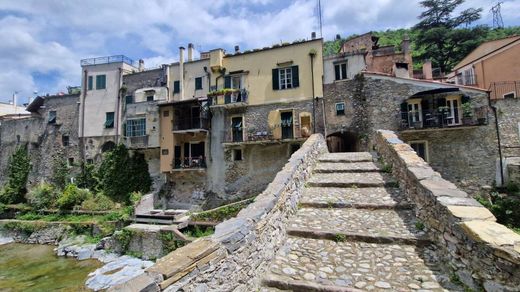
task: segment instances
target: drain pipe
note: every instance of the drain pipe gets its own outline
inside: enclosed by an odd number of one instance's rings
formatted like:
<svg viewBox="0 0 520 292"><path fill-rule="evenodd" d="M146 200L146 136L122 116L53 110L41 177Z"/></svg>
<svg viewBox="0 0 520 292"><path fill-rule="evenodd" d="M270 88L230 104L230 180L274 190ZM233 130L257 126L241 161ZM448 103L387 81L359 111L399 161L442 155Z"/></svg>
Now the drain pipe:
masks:
<svg viewBox="0 0 520 292"><path fill-rule="evenodd" d="M310 58L311 72L312 95L313 105L313 134L316 133L316 107L315 103L316 103L315 93L314 76L313 61L316 54L317 53L313 50L312 49L309 53Z"/></svg>
<svg viewBox="0 0 520 292"><path fill-rule="evenodd" d="M80 145L81 151L80 149L81 157L84 165L85 159L85 139L84 135L85 123L85 104L87 93L88 87L88 71L84 69L83 75L84 73L83 82L83 91L82 93L83 97L81 101L80 107L81 111L81 126L80 133L81 131Z"/></svg>
<svg viewBox="0 0 520 292"><path fill-rule="evenodd" d="M498 118L497 107L492 105L491 100L489 93L488 94L488 103L490 107L493 111L495 118L495 123L497 138L499 156L500 172L501 186L504 186L504 180L503 163L500 134L499 127Z"/></svg>

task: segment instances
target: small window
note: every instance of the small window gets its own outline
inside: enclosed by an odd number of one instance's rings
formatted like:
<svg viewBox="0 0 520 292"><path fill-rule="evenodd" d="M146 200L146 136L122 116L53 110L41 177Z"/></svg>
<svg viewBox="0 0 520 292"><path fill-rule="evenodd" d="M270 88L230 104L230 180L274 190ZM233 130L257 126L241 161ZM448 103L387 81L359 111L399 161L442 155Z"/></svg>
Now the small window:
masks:
<svg viewBox="0 0 520 292"><path fill-rule="evenodd" d="M147 95L147 102L154 101L154 96L153 95L149 95L148 97Z"/></svg>
<svg viewBox="0 0 520 292"><path fill-rule="evenodd" d="M167 111L163 111L163 117L169 117L169 111L165 110Z"/></svg>
<svg viewBox="0 0 520 292"><path fill-rule="evenodd" d="M287 68L285 68L279 69L279 79L280 89L288 89L293 88L292 77L293 72L291 67Z"/></svg>
<svg viewBox="0 0 520 292"><path fill-rule="evenodd" d="M342 62L344 63L335 64L335 80L340 80L347 79L347 64L346 62Z"/></svg>
<svg viewBox="0 0 520 292"><path fill-rule="evenodd" d="M174 81L174 86L173 91L174 95L176 93L180 93L180 81Z"/></svg>
<svg viewBox="0 0 520 292"><path fill-rule="evenodd" d="M87 86L88 90L92 90L93 88L93 76L88 76L88 84Z"/></svg>
<svg viewBox="0 0 520 292"><path fill-rule="evenodd" d="M64 147L69 146L69 136L67 135L62 135L62 144Z"/></svg>
<svg viewBox="0 0 520 292"><path fill-rule="evenodd" d="M409 144L414 150L417 154L418 156L422 158L427 162L429 161L428 150L427 142L425 141L411 141Z"/></svg>
<svg viewBox="0 0 520 292"><path fill-rule="evenodd" d="M336 103L336 115L345 115L345 103L343 102L339 103Z"/></svg>
<svg viewBox="0 0 520 292"><path fill-rule="evenodd" d="M133 97L132 95L127 95L126 97L125 95L125 100L126 104L132 104L134 102Z"/></svg>
<svg viewBox="0 0 520 292"><path fill-rule="evenodd" d="M143 118L141 119L137 119L127 120L126 129L126 136L129 137L135 137L146 136L146 120L147 119Z"/></svg>
<svg viewBox="0 0 520 292"><path fill-rule="evenodd" d="M96 78L96 88L97 90L101 89L105 89L106 87L106 75L97 75Z"/></svg>
<svg viewBox="0 0 520 292"><path fill-rule="evenodd" d="M68 166L70 167L74 166L74 158L70 157L69 159L68 157Z"/></svg>
<svg viewBox="0 0 520 292"><path fill-rule="evenodd" d="M48 122L50 124L55 124L56 122L56 111L49 111Z"/></svg>
<svg viewBox="0 0 520 292"><path fill-rule="evenodd" d="M167 149L162 149L161 152L162 155L169 155L169 150Z"/></svg>
<svg viewBox="0 0 520 292"><path fill-rule="evenodd" d="M507 93L503 95L504 100L505 99L512 98L516 98L515 92L509 92L511 93Z"/></svg>
<svg viewBox="0 0 520 292"><path fill-rule="evenodd" d="M104 123L105 128L113 128L114 126L114 112L106 112L106 118L105 125Z"/></svg>
<svg viewBox="0 0 520 292"><path fill-rule="evenodd" d="M87 159L86 162L88 164L93 164L94 163L93 159Z"/></svg>
<svg viewBox="0 0 520 292"><path fill-rule="evenodd" d="M195 90L202 90L202 77L198 77L196 78L195 79Z"/></svg>
<svg viewBox="0 0 520 292"><path fill-rule="evenodd" d="M241 161L242 159L242 150L240 149L234 149L233 152L233 161Z"/></svg>

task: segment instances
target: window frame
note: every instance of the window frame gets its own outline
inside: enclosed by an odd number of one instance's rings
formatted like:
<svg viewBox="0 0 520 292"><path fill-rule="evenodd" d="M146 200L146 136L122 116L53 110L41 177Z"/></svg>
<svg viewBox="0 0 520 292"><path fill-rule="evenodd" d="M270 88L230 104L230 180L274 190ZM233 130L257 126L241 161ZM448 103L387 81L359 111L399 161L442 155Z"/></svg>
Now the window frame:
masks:
<svg viewBox="0 0 520 292"><path fill-rule="evenodd" d="M202 77L196 77L195 80L195 90L202 90L203 88L203 86Z"/></svg>
<svg viewBox="0 0 520 292"><path fill-rule="evenodd" d="M93 90L93 86L94 88L93 84L94 82L93 77L95 76L91 75L87 77L87 89L88 91Z"/></svg>
<svg viewBox="0 0 520 292"><path fill-rule="evenodd" d="M62 145L63 147L67 147L70 146L70 136L68 135L62 135Z"/></svg>
<svg viewBox="0 0 520 292"><path fill-rule="evenodd" d="M334 64L334 73L335 81L344 80L348 78L348 61L345 60ZM340 78L338 80L336 73L336 66L340 67L339 68L339 76ZM345 70L343 73L343 69Z"/></svg>
<svg viewBox="0 0 520 292"><path fill-rule="evenodd" d="M96 75L96 90L101 90L106 89L106 74L98 74L100 75ZM103 80L102 81L102 82L99 81Z"/></svg>
<svg viewBox="0 0 520 292"><path fill-rule="evenodd" d="M515 91L511 91L511 92L506 93L502 95L502 98L505 99L516 98L516 93ZM511 97L505 97L508 95L512 95L510 94L514 95Z"/></svg>
<svg viewBox="0 0 520 292"><path fill-rule="evenodd" d="M147 103L148 102L156 100L153 98L156 96L152 95L147 95L146 98Z"/></svg>
<svg viewBox="0 0 520 292"><path fill-rule="evenodd" d="M142 137L146 136L146 117L143 117L139 118L127 119L126 123L125 134L126 137ZM143 135L138 135L138 134L142 134Z"/></svg>
<svg viewBox="0 0 520 292"><path fill-rule="evenodd" d="M115 122L115 112L106 112L105 115L105 119L104 128L106 129L110 129L114 128ZM109 116L112 116L112 121L111 125L108 124L109 120Z"/></svg>
<svg viewBox="0 0 520 292"><path fill-rule="evenodd" d="M427 140L411 140L413 141L409 141L408 143L417 154L418 156L422 158L413 147L412 144L424 144L424 150L425 156L424 160L428 163L430 162L429 148L429 144Z"/></svg>
<svg viewBox="0 0 520 292"><path fill-rule="evenodd" d="M337 102L339 103L335 103L335 106L336 116L344 116L346 115L345 110L345 102ZM340 105L344 108L341 109L338 109L338 105Z"/></svg>
<svg viewBox="0 0 520 292"><path fill-rule="evenodd" d="M48 124L56 124L57 118L57 111L55 110L50 110L48 113Z"/></svg>
<svg viewBox="0 0 520 292"><path fill-rule="evenodd" d="M291 65L290 67L288 67L278 68L279 89L280 90L285 90L294 88L292 82L293 84L293 69ZM283 72L283 76L282 78L282 74Z"/></svg>

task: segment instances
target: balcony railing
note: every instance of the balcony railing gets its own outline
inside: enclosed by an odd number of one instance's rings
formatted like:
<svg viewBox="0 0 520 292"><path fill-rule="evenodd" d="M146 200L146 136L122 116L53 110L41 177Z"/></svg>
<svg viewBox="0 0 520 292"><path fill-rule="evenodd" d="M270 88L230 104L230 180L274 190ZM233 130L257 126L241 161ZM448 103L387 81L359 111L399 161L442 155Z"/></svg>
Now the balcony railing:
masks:
<svg viewBox="0 0 520 292"><path fill-rule="evenodd" d="M248 102L248 91L244 89L235 90L227 89L222 90L209 93L208 95L211 99L211 105L226 105L247 104Z"/></svg>
<svg viewBox="0 0 520 292"><path fill-rule="evenodd" d="M453 111L447 110L427 110L408 112L401 112L401 121L400 130L418 129L439 128L444 128L460 126L486 125L488 123L487 112L485 107L471 109L471 112L462 113L464 112L455 107Z"/></svg>
<svg viewBox="0 0 520 292"><path fill-rule="evenodd" d="M173 121L173 131L194 130L198 130L202 129L206 130L209 129L209 121L207 118L203 117L190 117L188 118L183 118L177 119Z"/></svg>
<svg viewBox="0 0 520 292"><path fill-rule="evenodd" d="M174 157L173 164L173 168L176 169L190 169L205 168L207 167L206 162L206 158L202 156L201 156L196 157L175 158Z"/></svg>
<svg viewBox="0 0 520 292"><path fill-rule="evenodd" d="M476 74L467 74L464 73L457 75L457 84L462 85L470 86L474 86L477 85L477 78Z"/></svg>
<svg viewBox="0 0 520 292"><path fill-rule="evenodd" d="M84 59L80 61L81 66L94 65L116 63L122 62L135 67L136 63L131 59L123 55L116 55L112 56L100 57Z"/></svg>
<svg viewBox="0 0 520 292"><path fill-rule="evenodd" d="M504 82L493 82L490 86L489 90L491 91L491 99L517 98L520 96L520 81L506 81Z"/></svg>
<svg viewBox="0 0 520 292"><path fill-rule="evenodd" d="M139 148L147 148L148 146L148 135L144 136L131 136L126 138L128 148L134 149Z"/></svg>

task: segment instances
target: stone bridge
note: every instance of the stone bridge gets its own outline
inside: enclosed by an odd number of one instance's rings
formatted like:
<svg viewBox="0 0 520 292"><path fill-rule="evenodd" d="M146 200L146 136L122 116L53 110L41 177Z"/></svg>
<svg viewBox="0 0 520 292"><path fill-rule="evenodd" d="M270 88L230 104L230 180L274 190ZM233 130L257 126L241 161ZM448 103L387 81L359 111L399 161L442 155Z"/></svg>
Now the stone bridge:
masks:
<svg viewBox="0 0 520 292"><path fill-rule="evenodd" d="M376 153L327 153L326 143L320 134L314 135L297 151L264 192L234 218L217 225L215 234L208 238L201 239L177 250L161 259L144 274L111 290L120 291L326 291L392 291L480 291L520 291L520 235L495 222L495 217L485 208L451 183L445 180L390 131L378 131L376 138Z"/></svg>

